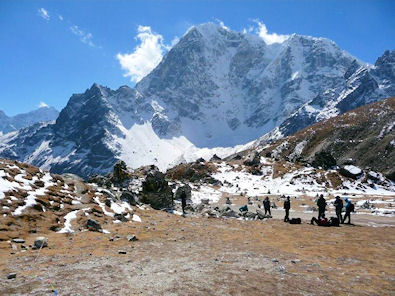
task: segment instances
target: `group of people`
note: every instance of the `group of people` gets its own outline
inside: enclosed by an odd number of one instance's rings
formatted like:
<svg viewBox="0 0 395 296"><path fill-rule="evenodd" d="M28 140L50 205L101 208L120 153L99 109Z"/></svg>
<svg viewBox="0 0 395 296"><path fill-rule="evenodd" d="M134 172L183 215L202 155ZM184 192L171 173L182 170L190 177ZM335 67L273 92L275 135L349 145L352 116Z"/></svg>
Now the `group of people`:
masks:
<svg viewBox="0 0 395 296"><path fill-rule="evenodd" d="M315 223L320 226L339 226L340 222L342 225L346 220L348 218L347 224L351 224L351 212L354 212L354 206L351 202L347 197L344 199L345 203L345 214L346 215L342 216L343 202L339 196L336 196L334 203L335 208L336 212L336 217L332 217L329 219L326 218L325 215L327 203L322 193L317 200L318 214L318 218L314 217L311 220L311 224ZM281 196L285 199L283 207L285 212L284 222L289 222L289 213L291 206L290 197ZM265 214L268 207L270 212L270 201L267 196L263 202L265 210Z"/></svg>

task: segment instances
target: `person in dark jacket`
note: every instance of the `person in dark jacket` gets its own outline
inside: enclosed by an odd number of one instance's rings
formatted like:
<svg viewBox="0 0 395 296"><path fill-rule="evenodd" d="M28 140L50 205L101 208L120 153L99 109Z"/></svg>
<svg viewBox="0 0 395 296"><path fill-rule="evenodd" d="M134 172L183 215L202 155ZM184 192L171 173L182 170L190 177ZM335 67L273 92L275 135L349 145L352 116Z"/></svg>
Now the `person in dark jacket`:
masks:
<svg viewBox="0 0 395 296"><path fill-rule="evenodd" d="M346 219L347 217L348 219L348 220L347 224L351 224L351 211L353 211L352 205L351 201L347 198L345 198L345 202L346 202L345 208L346 212L343 218L342 222L344 225L344 223Z"/></svg>
<svg viewBox="0 0 395 296"><path fill-rule="evenodd" d="M264 209L265 211L265 216L268 212L271 217L271 210L270 208L271 204L269 198L270 197L266 197L263 202Z"/></svg>
<svg viewBox="0 0 395 296"><path fill-rule="evenodd" d="M318 211L318 220L325 215L325 209L327 204L325 199L322 194L321 194L318 199L317 201Z"/></svg>
<svg viewBox="0 0 395 296"><path fill-rule="evenodd" d="M340 223L343 219L342 218L342 216L343 203L340 197L338 196L335 197L334 207L335 205L336 215Z"/></svg>
<svg viewBox="0 0 395 296"><path fill-rule="evenodd" d="M285 214L284 222L289 222L289 212L291 205L290 201L290 197L288 195L285 202L284 200L284 204Z"/></svg>
<svg viewBox="0 0 395 296"><path fill-rule="evenodd" d="M186 199L186 195L185 191L182 191L181 195L180 196L182 205L182 209L183 215L185 215Z"/></svg>

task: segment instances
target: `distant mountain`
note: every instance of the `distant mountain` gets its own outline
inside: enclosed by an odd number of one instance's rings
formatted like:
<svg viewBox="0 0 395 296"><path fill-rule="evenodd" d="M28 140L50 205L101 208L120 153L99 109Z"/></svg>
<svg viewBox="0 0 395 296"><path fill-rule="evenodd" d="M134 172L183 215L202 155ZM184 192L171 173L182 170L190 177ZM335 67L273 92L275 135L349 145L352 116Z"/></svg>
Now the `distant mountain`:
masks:
<svg viewBox="0 0 395 296"><path fill-rule="evenodd" d="M5 134L31 125L35 123L53 121L58 117L59 113L54 107L48 107L44 106L46 107L41 107L37 109L30 112L16 115L11 117L7 116L4 112L0 110L0 133Z"/></svg>
<svg viewBox="0 0 395 296"><path fill-rule="evenodd" d="M364 169L369 168L382 173L386 174L388 178L395 180L395 168L393 164L395 163L395 98L390 98L385 100L366 105L312 125L302 130L291 136L281 139L263 147L263 154L270 152L273 157L293 161L305 162L313 164L317 153L323 152L331 154L339 166L340 165L350 162Z"/></svg>
<svg viewBox="0 0 395 296"><path fill-rule="evenodd" d="M54 124L37 124L0 138L0 156L21 160L57 172L72 172L85 177L91 174L108 172L117 159L122 159L132 168L153 163L163 170L177 163L194 160L199 157L209 158L215 153L221 157L246 147L228 148L252 141L285 122L303 107L321 97L323 106L339 97L345 96L344 89L353 78L361 76L360 69L365 69L383 92L371 97L367 91L350 96L347 106L383 99L393 90L394 79L390 77L393 72L392 53L385 54L376 66L366 65L341 49L333 42L327 39L304 36L294 34L282 43L268 45L258 36L235 32L212 23L208 23L190 29L166 55L158 66L132 89L126 86L114 90L95 84L84 93L73 95ZM302 121L296 129L306 127L305 123L320 119L316 117ZM339 113L348 109L339 107Z"/></svg>

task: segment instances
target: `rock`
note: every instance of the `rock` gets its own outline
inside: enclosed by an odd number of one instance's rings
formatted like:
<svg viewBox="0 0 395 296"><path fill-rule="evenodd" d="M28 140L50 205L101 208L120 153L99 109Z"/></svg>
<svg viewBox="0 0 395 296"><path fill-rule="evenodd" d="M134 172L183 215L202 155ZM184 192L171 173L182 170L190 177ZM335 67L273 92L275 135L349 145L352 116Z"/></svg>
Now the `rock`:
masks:
<svg viewBox="0 0 395 296"><path fill-rule="evenodd" d="M123 191L120 197L121 202L122 201L125 201L129 203L131 205L136 206L138 201L138 197L137 194L134 193L129 191Z"/></svg>
<svg viewBox="0 0 395 296"><path fill-rule="evenodd" d="M34 246L38 249L43 248L48 246L48 238L44 237L37 237L34 242Z"/></svg>
<svg viewBox="0 0 395 296"><path fill-rule="evenodd" d="M86 228L87 227L89 231L96 231L101 232L102 230L102 228L100 224L96 221L92 219L88 219L86 224Z"/></svg>
<svg viewBox="0 0 395 296"><path fill-rule="evenodd" d="M151 206L155 209L159 210L173 207L173 194L171 189L168 183L165 179L165 175L158 170L154 165L148 174L145 181L142 184L142 191L140 192L141 198L141 202L152 205Z"/></svg>
<svg viewBox="0 0 395 296"><path fill-rule="evenodd" d="M114 165L113 174L113 178L112 176L113 181L117 183L121 183L130 178L129 174L127 170L127 167L125 162L121 160L120 160Z"/></svg>
<svg viewBox="0 0 395 296"><path fill-rule="evenodd" d="M204 164L205 160L206 159L200 158L196 160L196 163L200 163L203 162Z"/></svg>
<svg viewBox="0 0 395 296"><path fill-rule="evenodd" d="M134 235L129 235L126 237L129 242L134 241L138 241L138 238Z"/></svg>
<svg viewBox="0 0 395 296"><path fill-rule="evenodd" d="M226 204L231 205L232 203L229 197L227 197L226 200Z"/></svg>
<svg viewBox="0 0 395 296"><path fill-rule="evenodd" d="M123 250L119 250L118 253L119 254L127 254L127 252Z"/></svg>
<svg viewBox="0 0 395 296"><path fill-rule="evenodd" d="M260 154L257 152L255 151L247 155L245 161L244 160L244 165L249 166L256 166L260 164Z"/></svg>
<svg viewBox="0 0 395 296"><path fill-rule="evenodd" d="M220 156L219 158L215 153L210 160L211 161L217 161L221 160Z"/></svg>
<svg viewBox="0 0 395 296"><path fill-rule="evenodd" d="M7 279L15 279L17 274L15 273L10 273L7 275Z"/></svg>
<svg viewBox="0 0 395 296"><path fill-rule="evenodd" d="M361 169L353 165L346 165L342 167L341 167L339 171L340 174L346 177L348 177L354 179L358 179L362 174L363 173Z"/></svg>
<svg viewBox="0 0 395 296"><path fill-rule="evenodd" d="M201 199L201 204L205 205L209 205L209 199Z"/></svg>
<svg viewBox="0 0 395 296"><path fill-rule="evenodd" d="M11 244L11 247L13 251L17 251L18 249L17 245L13 244Z"/></svg>
<svg viewBox="0 0 395 296"><path fill-rule="evenodd" d="M94 183L102 187L104 187L107 182L108 182L108 178L105 177L101 175L93 175L88 179L88 183Z"/></svg>
<svg viewBox="0 0 395 296"><path fill-rule="evenodd" d="M122 222L127 222L128 220L125 216L124 214L115 213L114 215L114 219L117 220L118 220Z"/></svg>
<svg viewBox="0 0 395 296"><path fill-rule="evenodd" d="M277 263L279 262L279 260L275 258L274 259L273 257L272 262Z"/></svg>
<svg viewBox="0 0 395 296"><path fill-rule="evenodd" d="M40 187L44 187L45 185L45 183L41 180L36 180L34 183L35 186Z"/></svg>
<svg viewBox="0 0 395 296"><path fill-rule="evenodd" d="M21 243L21 244L25 243L25 240L24 239L16 238L11 240L13 241L11 242L17 243Z"/></svg>
<svg viewBox="0 0 395 296"><path fill-rule="evenodd" d="M316 168L321 167L326 170L336 166L336 161L334 157L329 152L325 151L321 151L317 153L316 153L312 162L312 166Z"/></svg>

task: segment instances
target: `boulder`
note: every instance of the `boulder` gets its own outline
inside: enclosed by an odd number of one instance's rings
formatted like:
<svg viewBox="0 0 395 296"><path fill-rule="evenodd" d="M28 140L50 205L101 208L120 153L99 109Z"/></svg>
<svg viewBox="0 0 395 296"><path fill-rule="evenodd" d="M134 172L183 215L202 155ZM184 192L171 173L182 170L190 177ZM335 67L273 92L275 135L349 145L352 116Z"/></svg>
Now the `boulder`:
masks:
<svg viewBox="0 0 395 296"><path fill-rule="evenodd" d="M120 160L114 165L113 174L113 178L112 176L113 181L117 183L121 183L128 179L129 179L129 174L127 170L127 167L125 162L121 160Z"/></svg>
<svg viewBox="0 0 395 296"><path fill-rule="evenodd" d="M254 151L246 156L244 163L244 165L249 166L256 166L260 164L260 154L258 152Z"/></svg>
<svg viewBox="0 0 395 296"><path fill-rule="evenodd" d="M336 161L334 157L332 156L330 152L325 151L321 151L316 153L312 162L312 166L316 168L321 167L326 170L336 166Z"/></svg>
<svg viewBox="0 0 395 296"><path fill-rule="evenodd" d="M339 171L340 174L346 177L352 178L353 179L357 179L361 176L363 172L360 168L353 165L346 165L342 167L341 167Z"/></svg>
<svg viewBox="0 0 395 296"><path fill-rule="evenodd" d="M173 194L171 189L168 183L165 179L165 175L159 171L155 166L148 174L145 180L142 184L142 191L140 192L141 198L141 202L151 205L154 209L164 209L173 207Z"/></svg>
<svg viewBox="0 0 395 296"><path fill-rule="evenodd" d="M220 156L219 158L215 153L211 158L210 161L217 161L221 160Z"/></svg>
<svg viewBox="0 0 395 296"><path fill-rule="evenodd" d="M133 241L138 241L138 237L137 239L136 235L127 235L126 239L130 242Z"/></svg>
<svg viewBox="0 0 395 296"><path fill-rule="evenodd" d="M15 279L17 274L15 273L10 273L7 275L7 279Z"/></svg>
<svg viewBox="0 0 395 296"><path fill-rule="evenodd" d="M11 240L13 241L11 242L17 243L21 243L21 244L25 243L25 240L20 238L16 238Z"/></svg>
<svg viewBox="0 0 395 296"><path fill-rule="evenodd" d="M204 164L205 160L206 159L203 159L202 157L198 159L197 158L196 163L202 163L203 162Z"/></svg>
<svg viewBox="0 0 395 296"><path fill-rule="evenodd" d="M48 238L44 237L37 237L34 242L34 247L38 249L43 248L48 246Z"/></svg>
<svg viewBox="0 0 395 296"><path fill-rule="evenodd" d="M137 205L138 199L138 195L132 192L128 191L123 191L120 197L121 202L122 201L125 201L129 203L129 204L134 206Z"/></svg>
<svg viewBox="0 0 395 296"><path fill-rule="evenodd" d="M102 230L102 228L100 224L96 221L92 219L88 219L86 224L86 228L87 227L89 231L96 231L101 232Z"/></svg>

